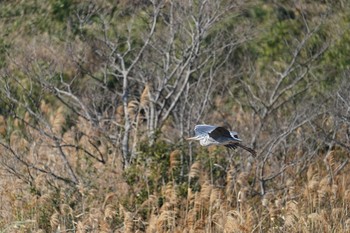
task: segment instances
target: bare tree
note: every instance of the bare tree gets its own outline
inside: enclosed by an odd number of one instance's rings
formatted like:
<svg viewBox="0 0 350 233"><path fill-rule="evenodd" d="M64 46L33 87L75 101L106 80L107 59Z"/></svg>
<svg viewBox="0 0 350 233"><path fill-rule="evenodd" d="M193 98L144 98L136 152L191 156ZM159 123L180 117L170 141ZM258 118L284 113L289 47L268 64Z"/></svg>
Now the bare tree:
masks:
<svg viewBox="0 0 350 233"><path fill-rule="evenodd" d="M150 145L155 140L157 131L161 129L170 116L174 117L177 128L180 124L180 136L189 129L184 127L190 121L183 118L192 119L194 113L198 115L194 121L198 121L207 105L207 101L213 89L217 72L226 62L234 48L248 40L248 30L240 28L236 31L230 32L236 36L228 38L220 38L220 33L215 34L214 29L225 18L227 13L236 14L241 11L241 5L223 2L202 1L197 4L191 2L183 3L172 1L160 2L151 2L151 8L147 8L144 18L146 30L138 32L142 39L136 47L132 47L136 40L131 36L139 28L133 23L134 17L128 25L127 35L124 39L109 37L111 27L105 17L101 16L102 32L103 37L96 37L97 42L104 45L102 53L105 60L105 70L103 80L107 80L110 75L116 81L123 80L120 89L115 90L123 104L122 138L121 142L124 161L126 165L137 156L136 145L142 135L146 134ZM184 115L184 111L192 114ZM132 146L129 145L132 139Z"/></svg>
<svg viewBox="0 0 350 233"><path fill-rule="evenodd" d="M266 70L266 74L259 74L267 77L257 77L254 67L249 70L248 78L241 78L240 83L246 98L237 101L244 107L247 106L252 109L253 113L250 129L253 133L251 142L253 146L259 148L260 159L257 171L258 180L260 184L260 194L263 195L267 192L267 182L271 182L277 177L283 177L284 171L290 167L302 167L301 164L306 164L315 154L318 149L310 145L303 145L303 141L310 141L313 136L310 134L302 134L301 132L308 128L312 121L323 115L326 111L325 106L317 104L311 96L313 92L319 88L320 80L313 75L317 70L317 63L329 46L329 41L325 41L314 51L309 50L309 46L311 39L315 37L319 32L321 25L325 21L321 20L320 23L312 28L305 22L305 30L302 34L300 39L295 39L286 43L290 49L287 62ZM303 151L302 156L296 156L293 159L287 158L290 150Z"/></svg>
<svg viewBox="0 0 350 233"><path fill-rule="evenodd" d="M219 71L228 61L233 51L249 39L250 28L238 27L231 31L225 31L224 20L238 17L242 9L242 5L228 1L201 1L197 2L157 1L149 1L126 17L124 24L116 25L112 19L115 9L111 6L101 7L97 4L80 5L72 19L81 31L80 38L74 40L68 39L64 46L43 40L41 45L29 44L25 49L19 48L16 55L10 54L8 58L13 63L12 67L2 71L0 93L10 120L19 121L18 133L23 137L23 147L17 148L15 137L0 142L6 154L3 164L19 176L26 172L34 179L33 172L47 174L52 178L61 180L74 185L84 181L84 175L79 168L81 155L97 164L105 164L109 159L116 163L121 160L124 167L128 167L137 156L139 142L145 141L152 145L163 127L170 127L176 137L181 138L191 125L198 122L207 108L211 96L218 87L217 83ZM15 168L16 160L21 165L21 169Z"/></svg>
<svg viewBox="0 0 350 233"><path fill-rule="evenodd" d="M329 109L327 117L330 119L324 122L327 125L316 125L318 130L320 130L321 135L326 142L330 143L330 149L335 144L340 146L350 152L350 144L349 146L350 138L350 114L349 116L350 108L350 104L349 83L346 81L348 76L348 71L343 74L344 78L335 94L328 97L331 99L328 110Z"/></svg>

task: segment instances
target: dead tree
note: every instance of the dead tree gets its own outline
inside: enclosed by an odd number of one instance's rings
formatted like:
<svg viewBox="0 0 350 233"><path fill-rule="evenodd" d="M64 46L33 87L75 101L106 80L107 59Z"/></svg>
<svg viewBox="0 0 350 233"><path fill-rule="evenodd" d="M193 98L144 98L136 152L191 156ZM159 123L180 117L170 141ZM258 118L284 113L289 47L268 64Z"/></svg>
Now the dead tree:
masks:
<svg viewBox="0 0 350 233"><path fill-rule="evenodd" d="M247 78L240 78L240 84L246 97L238 101L241 105L252 109L253 113L251 125L252 135L251 143L259 149L259 164L257 168L257 179L260 185L260 194L263 195L267 192L267 183L275 181L277 177L283 177L285 170L291 167L303 167L315 154L318 148L313 148L313 145L303 145L303 140L307 141L314 136L302 133L309 125L312 121L323 115L326 111L325 107L317 104L311 96L321 82L321 78L317 79L313 75L314 70L318 61L329 47L329 41L325 41L319 46L317 50L310 52L309 48L310 40L317 35L323 20L320 24L310 28L305 21L305 31L301 34L299 39L286 42L289 53L288 60L277 67L271 66L262 77L257 77L255 68L248 69L249 74ZM300 156L296 156L293 158L287 158L290 149L301 152ZM261 69L259 73L261 76Z"/></svg>
<svg viewBox="0 0 350 233"><path fill-rule="evenodd" d="M208 106L208 100L217 87L216 82L221 69L228 61L233 50L249 39L249 28L239 27L231 32L231 36L221 37L225 33L224 26L217 28L228 16L235 17L241 10L241 5L228 1L200 1L199 3L171 1L150 1L128 15L114 15L114 7L101 7L92 3L80 5L72 19L80 31L79 38L70 38L62 44L54 43L45 37L9 53L8 59L13 66L1 72L0 96L7 110L2 110L8 121L17 125L16 132L9 132L10 140L1 138L0 143L4 154L2 162L10 171L18 176L30 177L35 180L35 174L45 174L52 178L74 185L84 182L86 174L82 173L76 160L82 156L95 164L116 163L120 160L124 167L128 167L137 156L139 142L146 141L152 145L163 127L171 125L180 129L174 133L178 139L188 130L190 124L195 124ZM120 25L113 16L124 20ZM14 143L21 138L21 144Z"/></svg>

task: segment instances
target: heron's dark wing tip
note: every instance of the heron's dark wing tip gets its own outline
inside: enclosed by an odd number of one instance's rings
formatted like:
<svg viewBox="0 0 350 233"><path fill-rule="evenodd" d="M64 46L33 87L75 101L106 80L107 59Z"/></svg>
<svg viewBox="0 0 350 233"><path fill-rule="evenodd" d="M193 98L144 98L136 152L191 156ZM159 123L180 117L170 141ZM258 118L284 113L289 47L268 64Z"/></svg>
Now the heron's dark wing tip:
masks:
<svg viewBox="0 0 350 233"><path fill-rule="evenodd" d="M233 144L228 144L224 146L230 149L236 149L237 147L237 145Z"/></svg>

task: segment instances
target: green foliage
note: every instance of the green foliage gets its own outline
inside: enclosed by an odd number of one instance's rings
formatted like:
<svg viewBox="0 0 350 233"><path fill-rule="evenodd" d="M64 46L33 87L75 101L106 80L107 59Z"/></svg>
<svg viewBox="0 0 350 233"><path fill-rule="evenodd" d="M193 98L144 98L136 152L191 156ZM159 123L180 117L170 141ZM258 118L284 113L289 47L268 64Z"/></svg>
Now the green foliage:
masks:
<svg viewBox="0 0 350 233"><path fill-rule="evenodd" d="M71 9L73 2L72 0L55 0L51 3L52 13L54 17L54 18L61 22L66 22L71 13Z"/></svg>
<svg viewBox="0 0 350 233"><path fill-rule="evenodd" d="M266 5L262 4L257 4L244 10L243 17L249 18L250 19L256 22L263 22L267 20L267 19L271 17L271 8Z"/></svg>
<svg viewBox="0 0 350 233"><path fill-rule="evenodd" d="M145 188L147 186L149 193L147 194L151 194L155 191L157 192L162 185L167 183L170 181L169 166L169 157L171 150L170 146L166 142L162 141L159 141L150 146L146 143L141 143L139 151L141 152L140 154L129 168L125 172L126 181L131 185L134 185L135 183L144 182Z"/></svg>
<svg viewBox="0 0 350 233"><path fill-rule="evenodd" d="M7 64L6 58L7 56L7 52L10 48L10 42L9 42L3 38L1 39L0 40L0 68L4 68Z"/></svg>
<svg viewBox="0 0 350 233"><path fill-rule="evenodd" d="M334 71L338 70L346 70L350 68L350 57L348 56L350 52L350 29L349 31L348 29L344 31L340 37L336 39L336 43L330 48L325 55L325 60L324 58L323 64L328 67Z"/></svg>
<svg viewBox="0 0 350 233"><path fill-rule="evenodd" d="M292 43L295 38L300 36L300 25L295 21L284 21L280 22L275 22L272 27L269 28L269 31L262 33L260 38L257 40L253 46L253 50L255 50L257 54L256 56L261 60L261 63L268 64L275 61L285 61L287 62L291 55L291 51L289 51L288 44Z"/></svg>

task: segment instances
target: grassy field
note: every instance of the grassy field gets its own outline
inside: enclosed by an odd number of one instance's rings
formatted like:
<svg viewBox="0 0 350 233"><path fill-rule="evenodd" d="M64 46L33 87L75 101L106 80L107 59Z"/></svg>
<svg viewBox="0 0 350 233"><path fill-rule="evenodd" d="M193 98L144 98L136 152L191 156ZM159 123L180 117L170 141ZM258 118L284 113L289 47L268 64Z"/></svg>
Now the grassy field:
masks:
<svg viewBox="0 0 350 233"><path fill-rule="evenodd" d="M350 4L346 1L242 1L107 1L51 0L44 3L29 1L2 1L0 12L0 232L258 232L350 232L350 180L349 176L350 128L349 56L350 52ZM258 154L254 157L240 148L233 150L218 146L202 147L197 143L185 141L186 137L193 135L194 125L202 123L218 125L237 131L244 144L255 149Z"/></svg>

